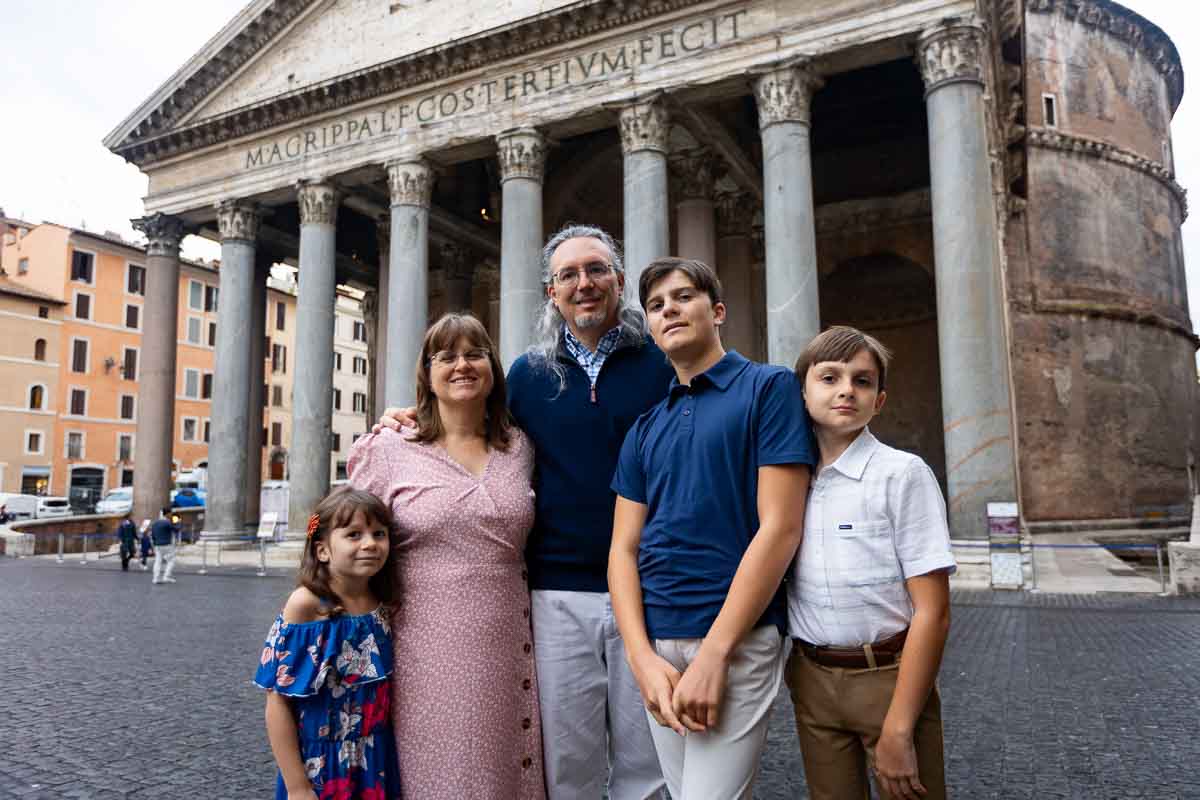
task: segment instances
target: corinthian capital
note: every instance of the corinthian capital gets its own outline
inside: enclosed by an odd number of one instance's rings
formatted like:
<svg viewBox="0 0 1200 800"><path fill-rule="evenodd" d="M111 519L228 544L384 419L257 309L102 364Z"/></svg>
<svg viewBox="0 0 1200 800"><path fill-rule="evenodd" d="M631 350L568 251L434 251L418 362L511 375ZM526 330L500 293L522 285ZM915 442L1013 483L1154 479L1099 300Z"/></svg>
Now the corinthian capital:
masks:
<svg viewBox="0 0 1200 800"><path fill-rule="evenodd" d="M953 22L927 31L919 38L916 59L924 81L927 95L947 83L966 81L983 84L986 41L983 29L975 22Z"/></svg>
<svg viewBox="0 0 1200 800"><path fill-rule="evenodd" d="M425 208L430 207L433 184L435 178L431 164L422 159L407 161L392 161L386 165L392 205L410 205Z"/></svg>
<svg viewBox="0 0 1200 800"><path fill-rule="evenodd" d="M333 184L316 181L302 180L297 183L297 194L301 224L319 224L336 225L338 208L341 196L339 190Z"/></svg>
<svg viewBox="0 0 1200 800"><path fill-rule="evenodd" d="M501 173L501 182L516 178L524 178L539 182L543 180L547 151L547 141L539 132L531 128L523 128L502 133L497 136L497 155Z"/></svg>
<svg viewBox="0 0 1200 800"><path fill-rule="evenodd" d="M669 163L675 183L672 193L677 200L690 200L695 199L708 200L712 198L715 180L719 177L717 173L721 165L709 149L700 147L684 150L671 157Z"/></svg>
<svg viewBox="0 0 1200 800"><path fill-rule="evenodd" d="M619 129L623 153L628 154L639 151L648 150L667 153L670 123L669 112L660 99L656 97L626 105L619 112Z"/></svg>
<svg viewBox="0 0 1200 800"><path fill-rule="evenodd" d="M219 234L222 241L231 240L243 240L252 242L257 239L262 215L261 207L256 203L237 200L225 200L217 204Z"/></svg>
<svg viewBox="0 0 1200 800"><path fill-rule="evenodd" d="M181 239L184 235L183 222L179 218L158 213L153 215L131 220L132 227L146 235L148 242L146 250L148 256L157 256L178 257Z"/></svg>
<svg viewBox="0 0 1200 800"><path fill-rule="evenodd" d="M759 76L755 82L755 93L759 116L760 130L780 122L798 122L809 126L811 119L811 103L813 95L824 83L808 63L774 69Z"/></svg>
<svg viewBox="0 0 1200 800"><path fill-rule="evenodd" d="M745 192L722 192L716 195L716 210L717 234L719 238L738 236L752 237L754 233L752 225L757 208L753 196Z"/></svg>

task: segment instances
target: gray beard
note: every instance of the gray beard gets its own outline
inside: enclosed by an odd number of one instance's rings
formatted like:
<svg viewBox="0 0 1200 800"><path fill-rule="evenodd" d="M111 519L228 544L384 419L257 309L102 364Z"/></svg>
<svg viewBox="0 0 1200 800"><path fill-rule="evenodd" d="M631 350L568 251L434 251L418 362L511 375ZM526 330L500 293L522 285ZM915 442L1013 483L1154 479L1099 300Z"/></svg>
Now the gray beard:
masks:
<svg viewBox="0 0 1200 800"><path fill-rule="evenodd" d="M604 323L608 315L606 311L598 311L593 313L581 314L575 315L575 322L577 327L582 330L594 328Z"/></svg>

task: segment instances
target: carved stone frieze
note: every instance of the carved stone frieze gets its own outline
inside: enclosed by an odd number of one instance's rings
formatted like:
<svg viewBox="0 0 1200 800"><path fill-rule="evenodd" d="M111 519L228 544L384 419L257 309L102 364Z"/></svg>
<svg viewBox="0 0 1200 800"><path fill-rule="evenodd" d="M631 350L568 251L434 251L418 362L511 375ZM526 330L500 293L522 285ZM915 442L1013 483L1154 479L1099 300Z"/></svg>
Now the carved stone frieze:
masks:
<svg viewBox="0 0 1200 800"><path fill-rule="evenodd" d="M1172 172L1160 164L1137 154L1105 142L1041 127L1028 130L1027 139L1029 145L1107 161L1125 166L1148 175L1163 184L1176 198L1180 206L1182 220L1187 218L1187 191L1176 181Z"/></svg>
<svg viewBox="0 0 1200 800"><path fill-rule="evenodd" d="M239 200L226 200L217 204L217 217L219 234L222 241L231 240L241 240L253 242L257 240L262 216L262 208L256 203Z"/></svg>
<svg viewBox="0 0 1200 800"><path fill-rule="evenodd" d="M701 3L703 0L620 0L616 2L598 2L580 7L576 4L526 20L499 33L488 31L347 75L180 128L175 127L179 119L189 113L310 4L313 0L279 0L264 7L263 14L195 73L187 78L117 141L106 142L110 148L132 163L147 164L184 152L261 131L427 83L443 80L481 67L632 24Z"/></svg>
<svg viewBox="0 0 1200 800"><path fill-rule="evenodd" d="M543 179L548 148L546 138L530 127L502 133L497 136L497 156L501 173L501 182L516 178L522 178L536 181L540 183Z"/></svg>
<svg viewBox="0 0 1200 800"><path fill-rule="evenodd" d="M1103 32L1137 51L1154 65L1166 82L1173 111L1177 108L1182 98L1184 85L1183 69L1177 49L1166 33L1152 23L1120 5L1102 0L1026 0L1027 13L1057 14L1066 19Z"/></svg>
<svg viewBox="0 0 1200 800"><path fill-rule="evenodd" d="M668 142L670 130L670 113L659 96L626 105L619 111L619 130L623 154L627 154L644 150L657 151L665 154L669 151Z"/></svg>
<svg viewBox="0 0 1200 800"><path fill-rule="evenodd" d="M925 32L918 41L916 59L924 81L927 95L945 84L964 81L985 84L986 37L982 27L976 22L953 21Z"/></svg>
<svg viewBox="0 0 1200 800"><path fill-rule="evenodd" d="M432 166L425 160L414 161L393 161L386 165L392 205L411 205L426 208L430 207L433 185L435 178Z"/></svg>
<svg viewBox="0 0 1200 800"><path fill-rule="evenodd" d="M181 240L185 234L183 223L179 218L159 213L137 219L131 220L132 226L147 237L148 241L146 251L148 256L155 256L178 257Z"/></svg>
<svg viewBox="0 0 1200 800"><path fill-rule="evenodd" d="M720 192L715 197L716 213L716 230L718 238L737 236L746 236L750 237L754 236L753 221L757 209L755 199L749 192Z"/></svg>
<svg viewBox="0 0 1200 800"><path fill-rule="evenodd" d="M342 193L333 184L315 181L301 180L297 185L297 194L301 224L317 224L336 225L338 209Z"/></svg>
<svg viewBox="0 0 1200 800"><path fill-rule="evenodd" d="M715 184L720 176L721 163L708 148L698 147L681 151L671 156L669 160L670 173L673 179L672 196L675 200L712 200Z"/></svg>
<svg viewBox="0 0 1200 800"><path fill-rule="evenodd" d="M811 104L813 95L825 82L815 72L810 64L806 62L777 68L758 76L755 82L755 95L758 111L760 129L765 129L771 125L784 122L797 122L809 125L811 120Z"/></svg>

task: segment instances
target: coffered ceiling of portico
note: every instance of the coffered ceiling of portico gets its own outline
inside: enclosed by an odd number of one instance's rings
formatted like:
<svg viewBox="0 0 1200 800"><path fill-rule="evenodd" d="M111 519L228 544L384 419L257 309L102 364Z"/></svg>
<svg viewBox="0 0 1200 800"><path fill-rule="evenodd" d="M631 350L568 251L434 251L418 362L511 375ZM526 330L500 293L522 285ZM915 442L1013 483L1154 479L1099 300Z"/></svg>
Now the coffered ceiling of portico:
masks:
<svg viewBox="0 0 1200 800"><path fill-rule="evenodd" d="M277 96L398 59L440 45L575 3L578 0L494 0L485 4L466 0L319 0L263 51L254 56L225 85L195 108L181 123L206 119Z"/></svg>

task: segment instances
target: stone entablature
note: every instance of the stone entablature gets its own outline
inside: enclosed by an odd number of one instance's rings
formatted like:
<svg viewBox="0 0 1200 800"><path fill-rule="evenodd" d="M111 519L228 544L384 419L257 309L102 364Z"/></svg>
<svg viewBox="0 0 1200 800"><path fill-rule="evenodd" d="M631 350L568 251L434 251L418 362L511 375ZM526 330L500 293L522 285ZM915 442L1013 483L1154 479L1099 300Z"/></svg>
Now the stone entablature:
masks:
<svg viewBox="0 0 1200 800"><path fill-rule="evenodd" d="M769 0L755 0L693 10L688 2L625 5L626 15L615 14L598 29L608 33L572 48L565 32L544 50L523 60L510 58L501 69L442 69L394 85L405 91L372 103L369 98L389 92L361 74L351 78L371 88L355 97L330 90L338 104L314 106L291 94L271 101L287 105L287 115L277 118L264 104L253 109L254 125L234 129L228 121L214 142L238 139L238 143L187 154L181 142L174 157L146 163L150 181L147 211L190 212L189 223L202 220L201 212L222 197L249 197L284 188L316 170L328 176L457 147L467 159L484 156L482 147L463 151L466 144L490 141L496 131L554 124L604 108L615 110L639 97L701 86L773 70L783 57L812 53L818 59L878 43L898 54L897 43L952 16L961 17L973 8L971 0L944 0L883 9L866 0L834 0L817 8L782 8ZM274 130L255 139L246 135L261 127ZM208 139L196 139L187 149L200 149ZM354 110L332 111L345 100ZM129 156L123 144L111 146Z"/></svg>
<svg viewBox="0 0 1200 800"><path fill-rule="evenodd" d="M1070 21L1076 21L1088 27L1103 31L1137 51L1153 63L1166 81L1172 112L1176 110L1183 96L1184 84L1183 69L1177 49L1166 33L1157 26L1134 12L1108 0L1027 0L1028 13L1057 14Z"/></svg>

